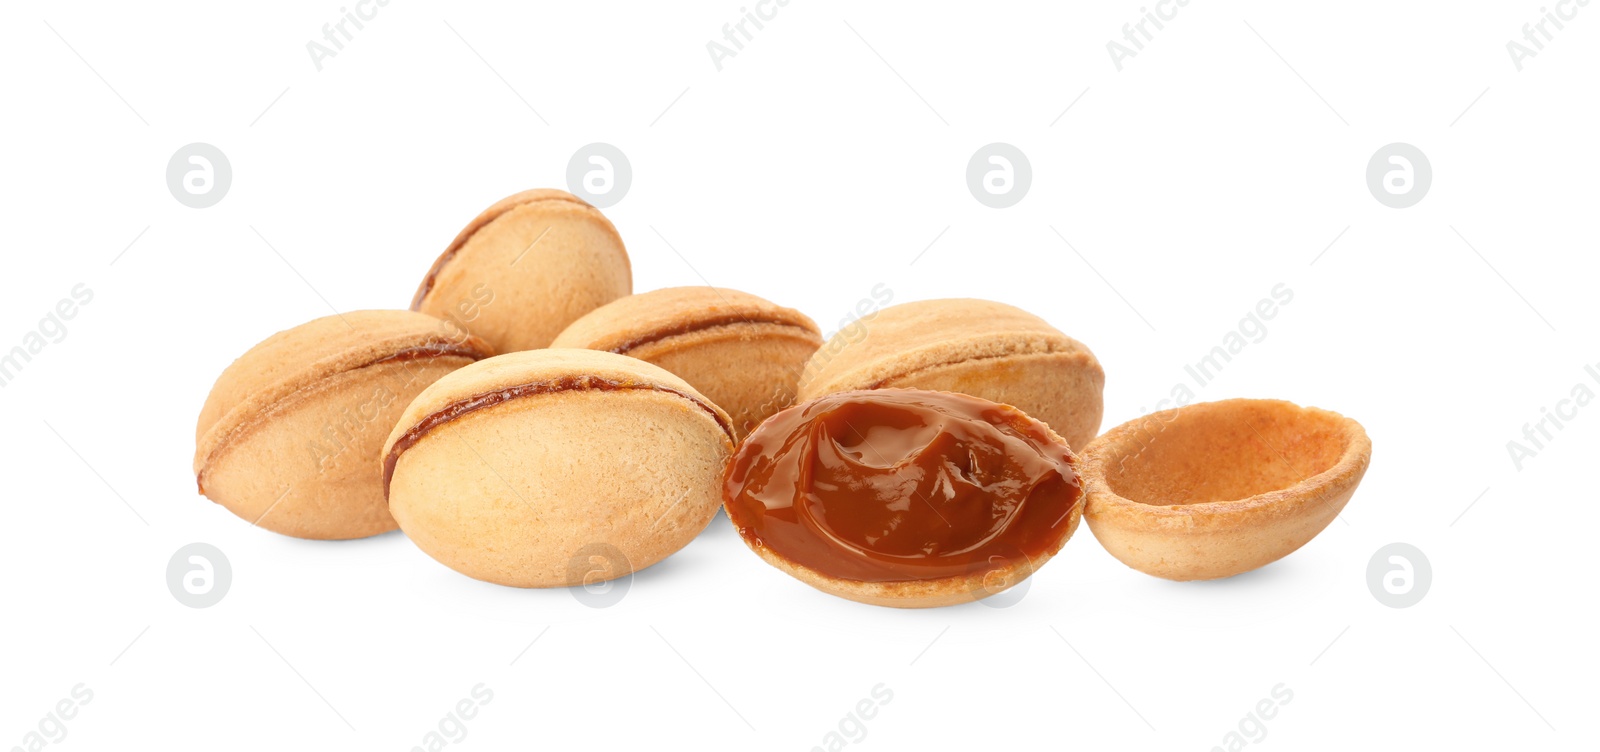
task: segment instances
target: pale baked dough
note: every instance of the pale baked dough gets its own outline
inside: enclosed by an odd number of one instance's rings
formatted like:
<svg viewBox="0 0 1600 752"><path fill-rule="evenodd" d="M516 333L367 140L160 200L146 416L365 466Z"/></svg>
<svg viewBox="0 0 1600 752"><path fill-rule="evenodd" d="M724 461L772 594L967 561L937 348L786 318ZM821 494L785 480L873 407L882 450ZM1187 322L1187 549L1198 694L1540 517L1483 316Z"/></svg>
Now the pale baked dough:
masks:
<svg viewBox="0 0 1600 752"><path fill-rule="evenodd" d="M1031 314L1003 303L970 299L917 301L889 307L836 334L815 353L802 374L799 402L840 391L892 387L959 392L1014 406L1049 425L1077 452L1097 435L1102 418L1104 371L1090 349Z"/></svg>
<svg viewBox="0 0 1600 752"><path fill-rule="evenodd" d="M607 352L548 348L485 359L436 382L408 406L387 441L383 455L396 458L387 491L391 513L418 547L441 563L473 578L518 587L563 587L619 577L654 564L687 544L711 521L720 502L720 477L734 446L728 416L682 379L643 361ZM515 397L433 426L408 448L400 441L413 427L457 403L525 386L573 384L570 388Z"/></svg>
<svg viewBox="0 0 1600 752"><path fill-rule="evenodd" d="M587 312L632 292L631 265L621 238L612 224L599 210L563 190L539 189L519 193L497 202L468 223L435 262L414 296L411 309L455 321L502 353L547 347L561 330Z"/></svg>
<svg viewBox="0 0 1600 752"><path fill-rule="evenodd" d="M575 347L615 352L650 362L681 377L728 412L740 439L766 418L793 403L802 368L821 343L820 331L812 320L800 312L739 291L706 287L666 288L621 298L581 317L558 336L551 347Z"/></svg>
<svg viewBox="0 0 1600 752"><path fill-rule="evenodd" d="M1084 476L1089 497L1086 515L1090 529L1107 550L1130 567L1168 580L1219 579L1255 569L1293 553L1328 526L1350 499L1370 463L1371 443L1360 423L1333 412L1276 400L1235 399L1200 404L1154 413L1112 429L1092 443L1084 453Z"/></svg>
<svg viewBox="0 0 1600 752"><path fill-rule="evenodd" d="M220 375L199 414L193 470L202 493L254 525L295 537L322 539L360 538L395 529L382 493L378 463L383 442L402 410L424 388L447 373L491 354L488 344L454 330L432 316L406 311L358 311L322 318L271 336L242 355Z"/></svg>

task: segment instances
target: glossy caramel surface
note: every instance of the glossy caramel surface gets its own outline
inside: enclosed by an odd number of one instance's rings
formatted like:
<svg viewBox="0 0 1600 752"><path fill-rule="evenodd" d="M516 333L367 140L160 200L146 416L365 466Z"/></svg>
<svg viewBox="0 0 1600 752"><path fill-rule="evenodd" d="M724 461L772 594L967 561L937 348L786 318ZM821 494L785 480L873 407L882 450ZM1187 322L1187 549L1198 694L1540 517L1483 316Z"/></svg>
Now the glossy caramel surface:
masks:
<svg viewBox="0 0 1600 752"><path fill-rule="evenodd" d="M784 411L764 422L741 444L724 477L724 497L729 517L747 541L830 577L867 582L915 581L979 575L1020 558L1055 554L1070 533L1072 513L1082 501L1078 477L1071 452L1040 423L1013 408L962 394L915 390L883 389L833 394Z"/></svg>

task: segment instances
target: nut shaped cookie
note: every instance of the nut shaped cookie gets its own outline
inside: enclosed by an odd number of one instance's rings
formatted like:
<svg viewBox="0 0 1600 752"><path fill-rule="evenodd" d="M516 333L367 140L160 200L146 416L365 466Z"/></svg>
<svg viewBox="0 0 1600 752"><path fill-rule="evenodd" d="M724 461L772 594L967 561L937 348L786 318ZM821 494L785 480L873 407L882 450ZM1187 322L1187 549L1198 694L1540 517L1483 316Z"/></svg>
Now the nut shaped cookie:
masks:
<svg viewBox="0 0 1600 752"><path fill-rule="evenodd" d="M709 287L684 287L663 289L621 298L582 316L558 336L551 347L601 350L639 358L678 375L729 413L740 439L771 414L792 404L802 368L822 342L818 326L804 314L746 293Z"/></svg>
<svg viewBox="0 0 1600 752"><path fill-rule="evenodd" d="M379 463L384 440L407 404L427 386L447 373L492 354L488 345L433 317L409 311L358 311L318 319L272 336L250 349L220 374L202 408L197 425L193 467L200 492L252 524L295 537L318 539L361 538L396 528L383 496Z"/></svg>
<svg viewBox="0 0 1600 752"><path fill-rule="evenodd" d="M587 312L632 292L631 264L618 231L600 211L575 196L560 190L538 189L519 193L497 202L472 220L438 257L417 290L410 309L453 321L501 353L546 347L562 329Z"/></svg>
<svg viewBox="0 0 1600 752"><path fill-rule="evenodd" d="M720 476L735 442L728 415L683 380L643 361L607 352L571 349L546 349L508 354L480 361L432 384L405 409L384 448L384 477L391 513L416 545L439 562L476 579L517 587L563 587L619 577L652 565L689 543L712 519L720 502Z"/></svg>
<svg viewBox="0 0 1600 752"><path fill-rule="evenodd" d="M860 322L862 326L840 331L817 351L802 375L799 402L835 392L889 387L959 392L1014 406L1049 425L1078 452L1098 433L1103 411L1104 370L1089 349L1036 316L1006 304L974 299L948 299L906 303L885 308Z"/></svg>

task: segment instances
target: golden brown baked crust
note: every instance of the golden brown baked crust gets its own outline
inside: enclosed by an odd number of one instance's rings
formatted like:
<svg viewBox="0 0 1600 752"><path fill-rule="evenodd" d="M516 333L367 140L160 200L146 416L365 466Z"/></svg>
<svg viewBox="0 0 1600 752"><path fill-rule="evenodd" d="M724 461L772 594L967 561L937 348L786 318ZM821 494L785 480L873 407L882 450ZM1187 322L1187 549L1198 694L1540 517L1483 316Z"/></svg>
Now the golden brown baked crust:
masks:
<svg viewBox="0 0 1600 752"><path fill-rule="evenodd" d="M597 209L567 192L551 189L535 189L502 199L474 218L435 261L414 294L411 309L454 321L502 353L546 347L565 326L589 311L632 292L631 264L622 241L612 223ZM459 315L464 308L472 311L470 316Z"/></svg>
<svg viewBox="0 0 1600 752"><path fill-rule="evenodd" d="M799 402L838 391L891 387L960 392L1015 406L1053 428L1077 451L1098 433L1103 411L1104 370L1088 348L1032 314L1002 303L970 299L917 301L888 307L861 322L865 331L842 331L820 348L802 374Z"/></svg>
<svg viewBox="0 0 1600 752"><path fill-rule="evenodd" d="M492 354L487 344L473 337L456 335L439 319L408 311L359 311L322 318L271 336L242 355L219 376L199 415L193 468L200 492L254 524L296 537L340 539L372 535L395 527L383 505L375 466L381 441L405 404L433 380L452 370Z"/></svg>
<svg viewBox="0 0 1600 752"><path fill-rule="evenodd" d="M1236 399L1197 404L1151 414L1112 429L1092 443L1084 453L1089 527L1109 552L1129 566L1152 575L1177 580L1214 579L1252 570L1292 553L1324 529L1348 503L1371 460L1371 442L1359 423L1336 413L1277 400Z"/></svg>
<svg viewBox="0 0 1600 752"><path fill-rule="evenodd" d="M582 316L557 337L551 347L583 348L624 354L658 365L686 380L728 412L740 439L767 417L792 403L802 367L821 342L820 331L812 320L800 312L740 291L707 287L684 287L663 289L622 298Z"/></svg>
<svg viewBox="0 0 1600 752"><path fill-rule="evenodd" d="M1009 562L1006 566L967 576L918 581L892 582L863 582L829 577L777 555L769 549L751 545L752 550L768 563L820 591L863 604L899 608L934 608L971 602L999 594L1021 583L1051 559L1053 555L1043 556L1031 561L1024 557ZM1081 503L1072 513L1070 529L1075 532L1082 515Z"/></svg>
<svg viewBox="0 0 1600 752"><path fill-rule="evenodd" d="M680 378L642 361L598 350L549 349L515 353L481 361L436 382L408 406L384 445L383 456L393 459L388 495L391 512L418 547L443 564L475 578L517 587L558 587L582 584L589 570L573 571L573 557L597 544L617 553L617 560L608 561L606 577L616 577L649 566L687 544L711 520L720 501L719 475L734 446L726 414Z"/></svg>

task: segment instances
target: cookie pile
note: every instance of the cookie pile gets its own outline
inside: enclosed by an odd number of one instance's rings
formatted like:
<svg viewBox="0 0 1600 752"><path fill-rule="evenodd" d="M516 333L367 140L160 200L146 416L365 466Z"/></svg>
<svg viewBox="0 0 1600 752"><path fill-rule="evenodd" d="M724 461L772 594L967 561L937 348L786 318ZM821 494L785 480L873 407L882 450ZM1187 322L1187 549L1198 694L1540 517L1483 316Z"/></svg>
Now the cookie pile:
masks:
<svg viewBox="0 0 1600 752"><path fill-rule="evenodd" d="M1264 565L1294 551L1327 526L1351 497L1370 460L1370 443L1360 425L1335 413L1269 400L1235 400L1186 406L1143 417L1099 436L1105 371L1088 347L1023 309L983 300L932 300L885 307L827 342L807 315L747 293L707 286L634 293L631 266L619 233L598 209L561 190L532 190L500 200L468 223L426 272L408 311L358 311L321 318L274 335L250 349L220 375L200 412L193 465L199 492L255 525L298 538L356 539L400 528L427 555L469 577L515 587L566 587L619 577L658 562L688 544L724 507L744 542L767 563L824 592L879 606L921 607L970 602L1020 583L1059 551L1083 519L1111 554L1135 569L1172 580L1224 577Z"/></svg>

